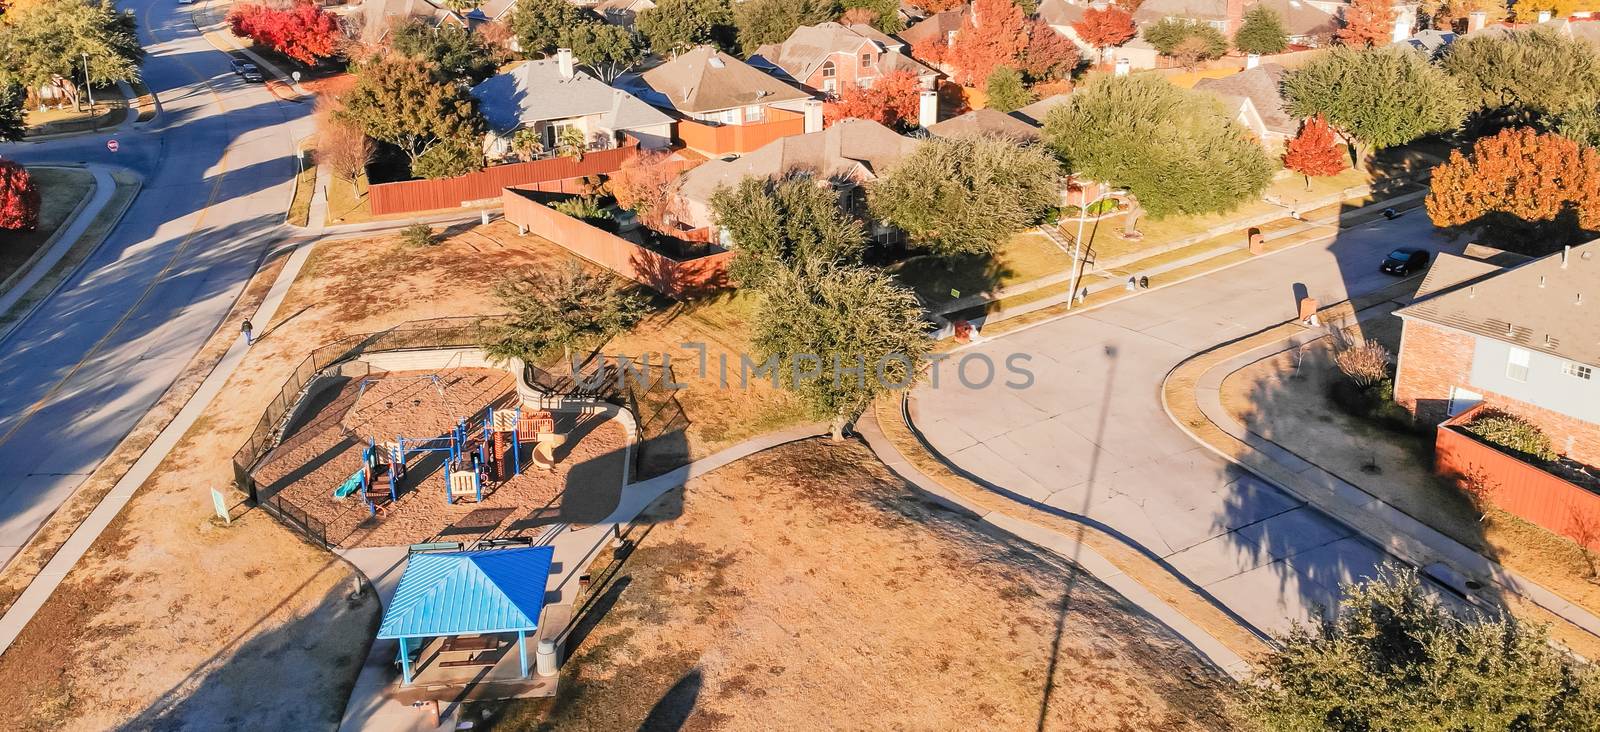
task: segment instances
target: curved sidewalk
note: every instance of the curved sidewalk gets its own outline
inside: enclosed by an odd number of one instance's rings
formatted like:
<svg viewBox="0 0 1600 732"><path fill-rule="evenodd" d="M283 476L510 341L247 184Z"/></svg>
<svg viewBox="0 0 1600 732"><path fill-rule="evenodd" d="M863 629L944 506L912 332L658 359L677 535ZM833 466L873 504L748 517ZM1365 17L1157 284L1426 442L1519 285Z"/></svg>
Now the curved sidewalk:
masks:
<svg viewBox="0 0 1600 732"><path fill-rule="evenodd" d="M17 304L19 300L53 269L78 241L115 194L117 187L108 167L91 163L85 167L94 179L94 190L72 214L70 224L56 233L45 249L25 264L25 270L4 292L0 292L0 315L7 313ZM13 326L23 320L24 316L12 319Z"/></svg>
<svg viewBox="0 0 1600 732"><path fill-rule="evenodd" d="M1400 558L1422 568L1431 578L1481 606L1494 607L1493 592L1466 586L1467 577L1513 592L1593 635L1600 636L1599 617L1423 523L1373 495L1250 430L1227 411L1221 403L1221 385L1227 376L1253 363L1328 336L1325 329L1305 329L1294 323L1286 323L1244 340L1197 354L1173 369L1163 387L1163 403L1174 423L1209 450L1343 521ZM1352 313L1356 320L1386 316L1398 306L1387 299ZM1173 411L1192 405L1206 418L1206 425L1190 425ZM1193 378L1193 389L1167 387ZM1439 572L1434 565L1443 562L1456 571ZM1168 402L1174 398L1190 400L1190 405ZM1208 426L1222 434L1204 429Z"/></svg>

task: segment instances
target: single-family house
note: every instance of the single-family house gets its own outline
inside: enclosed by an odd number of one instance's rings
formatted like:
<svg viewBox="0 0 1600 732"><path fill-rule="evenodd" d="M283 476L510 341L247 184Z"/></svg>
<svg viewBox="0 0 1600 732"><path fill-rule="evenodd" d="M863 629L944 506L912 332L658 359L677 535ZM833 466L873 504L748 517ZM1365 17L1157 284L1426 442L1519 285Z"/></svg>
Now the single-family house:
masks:
<svg viewBox="0 0 1600 732"><path fill-rule="evenodd" d="M1281 84L1286 69L1276 64L1262 64L1225 77L1201 80L1195 84L1194 89L1212 93L1221 99L1228 110L1238 121L1249 129L1264 146L1274 150L1299 132L1300 121L1287 111L1287 104L1281 92Z"/></svg>
<svg viewBox="0 0 1600 732"><path fill-rule="evenodd" d="M395 24L408 20L416 20L433 27L444 25L454 25L464 28L468 27L468 23L464 17L447 8L425 0L363 0L360 6L346 15L355 20L352 24L357 26L356 37L360 42L369 46L375 46L383 41Z"/></svg>
<svg viewBox="0 0 1600 732"><path fill-rule="evenodd" d="M465 13L464 17L475 27L480 24L498 21L509 20L509 15L516 5L515 0L488 0L484 3Z"/></svg>
<svg viewBox="0 0 1600 732"><path fill-rule="evenodd" d="M655 8L657 4L651 0L601 0L588 8L608 23L632 29L635 24L640 13Z"/></svg>
<svg viewBox="0 0 1600 732"><path fill-rule="evenodd" d="M1041 132L1033 126L1013 116L991 109L979 108L926 127L928 133L936 137L949 138L980 136L992 136L1011 140L1021 144L1038 143L1042 138Z"/></svg>
<svg viewBox="0 0 1600 732"><path fill-rule="evenodd" d="M1046 97L1019 108L1010 113L1011 116L1036 128L1042 128L1050 111L1069 102L1071 98L1071 93L1063 93Z"/></svg>
<svg viewBox="0 0 1600 732"><path fill-rule="evenodd" d="M540 147L531 157L553 154L573 137L580 137L588 150L607 149L620 145L624 133L637 139L642 149L657 149L669 146L673 138L673 118L625 91L611 87L575 66L570 49L560 49L554 58L525 61L472 87L489 128L484 147L486 156L492 160L530 156L528 150L518 150L514 140L520 130L532 130Z"/></svg>
<svg viewBox="0 0 1600 732"><path fill-rule="evenodd" d="M1506 265L1494 258L1440 254L1423 281L1416 302L1395 312L1404 322L1393 395L1421 423L1436 424L1480 404L1519 416L1539 427L1550 439L1555 451L1579 463L1600 467L1600 316L1593 312L1600 300L1600 246L1600 239L1534 260Z"/></svg>
<svg viewBox="0 0 1600 732"><path fill-rule="evenodd" d="M848 84L869 86L879 78L894 71L908 71L917 76L924 89L933 89L939 73L905 54L905 44L864 24L846 26L835 21L814 25L797 27L783 43L763 45L749 58L750 64L786 80L825 94L836 94Z"/></svg>
<svg viewBox="0 0 1600 732"><path fill-rule="evenodd" d="M805 132L803 102L812 99L811 93L785 82L711 46L699 46L641 74L635 87L641 99L679 116L678 135L686 146L708 156L748 153L780 137Z"/></svg>
<svg viewBox="0 0 1600 732"><path fill-rule="evenodd" d="M874 180L913 151L921 141L903 136L875 121L847 118L821 131L781 138L747 155L731 160L712 160L686 172L681 179L679 192L683 200L686 223L691 229L714 226L710 198L721 186L734 187L747 177L774 178L795 171L806 171L835 185L846 205L859 213L864 205L864 185ZM891 238L895 232L876 226L872 234L881 239Z"/></svg>

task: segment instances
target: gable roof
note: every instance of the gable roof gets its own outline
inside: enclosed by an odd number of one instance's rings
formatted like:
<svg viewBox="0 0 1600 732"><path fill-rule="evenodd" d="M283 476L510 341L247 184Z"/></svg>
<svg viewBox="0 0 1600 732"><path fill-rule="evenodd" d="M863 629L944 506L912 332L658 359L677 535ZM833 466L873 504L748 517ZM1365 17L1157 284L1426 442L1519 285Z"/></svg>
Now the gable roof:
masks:
<svg viewBox="0 0 1600 732"><path fill-rule="evenodd" d="M1069 102L1071 97L1071 93L1061 93L1041 99L1011 112L1011 116L1035 127L1042 127L1050 110Z"/></svg>
<svg viewBox="0 0 1600 732"><path fill-rule="evenodd" d="M389 32L395 23L409 19L416 19L433 26L452 21L465 25L464 21L452 11L425 0L363 0L359 9L362 17L361 40L369 44L381 41Z"/></svg>
<svg viewBox="0 0 1600 732"><path fill-rule="evenodd" d="M787 84L729 55L709 46L700 46L640 75L640 82L673 109L690 114L704 113L744 106L810 98L810 94Z"/></svg>
<svg viewBox="0 0 1600 732"><path fill-rule="evenodd" d="M1462 282L1439 293L1395 312L1402 318L1414 318L1593 366L1600 366L1600 315L1594 311L1600 307L1600 239L1487 276ZM1479 267L1452 262L1438 277L1457 276L1464 269Z"/></svg>
<svg viewBox="0 0 1600 732"><path fill-rule="evenodd" d="M721 185L735 186L746 177L776 177L797 169L810 171L824 177L846 176L851 177L864 172L871 179L897 163L917 147L920 141L896 133L878 122L859 119L846 119L822 131L780 138L738 159L709 161L687 172L682 179L681 192L687 200L706 201Z"/></svg>
<svg viewBox="0 0 1600 732"><path fill-rule="evenodd" d="M1227 0L1145 0L1133 14L1134 19L1141 25L1158 22L1164 18L1171 17L1184 18L1198 21L1227 20Z"/></svg>
<svg viewBox="0 0 1600 732"><path fill-rule="evenodd" d="M774 67L782 70L795 80L802 81L809 78L835 53L854 53L864 45L869 44L884 55L884 60L900 68L916 69L919 74L932 74L933 70L909 58L904 58L910 65L890 58L901 46L900 42L865 25L846 26L836 22L827 22L814 25L797 27L781 44L767 44L759 47L749 60L756 65Z"/></svg>
<svg viewBox="0 0 1600 732"><path fill-rule="evenodd" d="M1007 114L989 108L980 108L934 124L928 128L928 132L933 135L946 138L979 135L993 135L1013 140L1020 143L1035 142L1041 139L1039 131L1027 123Z"/></svg>
<svg viewBox="0 0 1600 732"><path fill-rule="evenodd" d="M1295 37L1314 36L1333 33L1341 26L1336 15L1304 0L1261 0L1260 4L1265 6L1275 12L1281 20L1288 36Z"/></svg>
<svg viewBox="0 0 1600 732"><path fill-rule="evenodd" d="M1200 80L1193 88L1225 97L1241 97L1249 99L1269 132L1291 137L1298 132L1298 121L1287 112L1285 100L1281 93L1281 84L1286 69L1276 64L1263 64L1252 69L1248 69L1222 78Z"/></svg>
<svg viewBox="0 0 1600 732"><path fill-rule="evenodd" d="M385 639L536 630L543 607L553 554L551 546L457 552L411 554L393 597L387 606L377 637Z"/></svg>
<svg viewBox="0 0 1600 732"><path fill-rule="evenodd" d="M602 114L601 124L613 131L671 123L672 118L624 91L607 85L580 69L575 69L571 78L561 77L557 59L526 61L475 86L470 93L480 101L480 109L490 128L496 132L507 132L538 121Z"/></svg>
<svg viewBox="0 0 1600 732"><path fill-rule="evenodd" d="M1081 20L1087 10L1091 7L1089 3L1081 3L1070 0L1044 0L1038 4L1037 15L1049 25L1058 27L1069 26Z"/></svg>
<svg viewBox="0 0 1600 732"><path fill-rule="evenodd" d="M970 6L963 6L931 15L897 34L907 44L915 46L931 40L942 41L950 31L958 31Z"/></svg>

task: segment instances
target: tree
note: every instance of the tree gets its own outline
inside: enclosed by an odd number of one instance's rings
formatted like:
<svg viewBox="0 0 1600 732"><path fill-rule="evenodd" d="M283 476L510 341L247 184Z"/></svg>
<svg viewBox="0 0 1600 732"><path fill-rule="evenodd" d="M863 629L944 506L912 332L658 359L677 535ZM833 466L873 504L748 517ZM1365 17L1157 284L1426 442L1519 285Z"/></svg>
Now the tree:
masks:
<svg viewBox="0 0 1600 732"><path fill-rule="evenodd" d="M830 125L839 120L851 118L869 119L890 127L907 128L915 127L919 119L921 85L915 74L909 71L899 70L882 75L868 87L850 84L841 89L837 97L824 102L824 123Z"/></svg>
<svg viewBox="0 0 1600 732"><path fill-rule="evenodd" d="M577 26L598 21L593 15L566 0L517 0L510 22L510 28L523 52L534 54L550 53L563 45L569 32Z"/></svg>
<svg viewBox="0 0 1600 732"><path fill-rule="evenodd" d="M1600 104L1595 106L1577 107L1564 112L1554 120L1553 129L1564 136L1591 147L1600 147Z"/></svg>
<svg viewBox="0 0 1600 732"><path fill-rule="evenodd" d="M1090 179L1129 189L1139 205L1153 216L1223 212L1261 194L1276 167L1245 129L1232 120L1217 100L1204 93L1178 88L1155 74L1096 78L1047 115L1044 129L1047 142L1065 161L1069 170ZM1139 210L1130 212L1124 228L1132 234Z"/></svg>
<svg viewBox="0 0 1600 732"><path fill-rule="evenodd" d="M1600 150L1584 146L1559 135L1518 128L1476 141L1469 156L1453 150L1448 162L1435 167L1426 204L1430 218L1436 226L1451 227L1484 225L1486 238L1502 246L1531 255L1547 254L1565 244L1585 240L1600 230Z"/></svg>
<svg viewBox="0 0 1600 732"><path fill-rule="evenodd" d="M1200 61L1217 58L1226 53L1228 47L1226 37L1214 27L1194 20L1171 17L1167 17L1145 29L1144 38L1160 53L1187 67L1192 67Z"/></svg>
<svg viewBox="0 0 1600 732"><path fill-rule="evenodd" d="M761 288L762 299L753 320L752 343L760 358L777 360L783 385L794 393L816 418L830 420L833 440L842 440L845 427L879 395L912 384L931 343L919 301L911 291L897 285L888 273L865 267L816 264L777 271L769 284Z"/></svg>
<svg viewBox="0 0 1600 732"><path fill-rule="evenodd" d="M592 69L597 77L609 84L643 58L645 50L632 32L621 26L605 23L583 23L571 29L566 36L566 42L577 58Z"/></svg>
<svg viewBox="0 0 1600 732"><path fill-rule="evenodd" d="M661 0L655 7L641 12L636 21L636 29L648 40L650 47L658 53L673 54L704 44L714 44L725 50L733 46L730 37L732 13L728 0Z"/></svg>
<svg viewBox="0 0 1600 732"><path fill-rule="evenodd" d="M316 105L316 161L318 165L325 165L334 176L354 184L365 172L375 153L374 143L357 124L339 114L342 107L333 97L319 95Z"/></svg>
<svg viewBox="0 0 1600 732"><path fill-rule="evenodd" d="M839 15L840 7L836 0L746 0L733 7L733 23L737 30L737 37L740 48L750 53L762 45L782 42L799 26L817 24L830 21Z"/></svg>
<svg viewBox="0 0 1600 732"><path fill-rule="evenodd" d="M990 136L960 139L930 138L892 169L869 190L869 207L874 219L888 222L905 232L912 243L941 255L992 252L995 247L1038 221L1042 214L1059 199L1060 165L1050 152L1037 146L1020 146L1009 140Z"/></svg>
<svg viewBox="0 0 1600 732"><path fill-rule="evenodd" d="M1091 8L1085 10L1082 19L1072 26L1082 40L1097 49L1099 60L1104 60L1105 49L1121 45L1135 37L1138 32L1138 28L1129 12L1112 4L1103 9Z"/></svg>
<svg viewBox="0 0 1600 732"><path fill-rule="evenodd" d="M998 65L1015 65L1028 43L1028 27L1025 16L1013 0L974 0L971 12L966 14L953 44L944 55L945 62L955 69L955 82L966 85L982 84Z"/></svg>
<svg viewBox="0 0 1600 732"><path fill-rule="evenodd" d="M578 350L597 350L609 339L633 327L645 315L646 301L637 294L620 289L618 280L609 274L587 270L575 262L569 262L565 268L553 271L531 268L508 277L496 285L494 294L509 314L505 323L490 330L482 346L488 357L500 361L518 359L531 364L546 363L558 353L575 373L578 368L571 355Z"/></svg>
<svg viewBox="0 0 1600 732"><path fill-rule="evenodd" d="M985 81L988 108L1003 112L1010 112L1035 101L1034 95L1028 90L1020 74L1014 69L1008 66L997 66Z"/></svg>
<svg viewBox="0 0 1600 732"><path fill-rule="evenodd" d="M1034 18L1028 29L1027 42L1017 59L1017 67L1033 82L1066 78L1078 64L1080 57L1077 46L1065 36L1057 32L1040 18Z"/></svg>
<svg viewBox="0 0 1600 732"><path fill-rule="evenodd" d="M1319 114L1310 118L1304 122L1298 134L1286 144L1283 160L1285 168L1302 174L1305 178L1307 189L1310 189L1309 177L1336 175L1345 168L1346 158L1336 141L1332 129Z"/></svg>
<svg viewBox="0 0 1600 732"><path fill-rule="evenodd" d="M431 26L415 19L405 19L395 24L385 39L394 51L410 58L433 64L449 76L470 86L476 85L492 75L502 59L500 51L486 43L478 34L469 32L459 26L449 25Z"/></svg>
<svg viewBox="0 0 1600 732"><path fill-rule="evenodd" d="M932 14L958 8L965 4L965 0L907 0L910 5L919 9L928 14Z"/></svg>
<svg viewBox="0 0 1600 732"><path fill-rule="evenodd" d="M337 55L342 36L338 18L310 2L300 2L287 9L249 3L235 4L226 17L234 34L244 37L308 66Z"/></svg>
<svg viewBox="0 0 1600 732"><path fill-rule="evenodd" d="M853 12L858 14L854 18L854 22L866 22L881 32L892 34L905 30L905 24L900 14L900 3L896 0L844 0L841 4L847 16ZM864 13L870 13L872 17L868 19ZM840 22L846 22L842 16Z"/></svg>
<svg viewBox="0 0 1600 732"><path fill-rule="evenodd" d="M1296 624L1262 664L1256 681L1243 689L1248 715L1270 730L1332 730L1340 732L1437 729L1466 730L1556 730L1595 729L1600 723L1600 680L1595 671L1549 644L1547 626L1523 623L1507 615L1481 615L1473 611L1453 612L1422 591L1415 569L1384 569L1375 578L1346 586L1337 615L1309 626Z"/></svg>
<svg viewBox="0 0 1600 732"><path fill-rule="evenodd" d="M14 141L21 140L25 134L24 109L26 94L21 85L0 80L0 141Z"/></svg>
<svg viewBox="0 0 1600 732"><path fill-rule="evenodd" d="M1304 119L1320 113L1337 131L1363 145L1379 149L1404 144L1428 134L1447 132L1458 127L1467 112L1457 82L1411 49L1390 47L1368 50L1335 47L1285 75L1282 86L1289 113Z"/></svg>
<svg viewBox="0 0 1600 732"><path fill-rule="evenodd" d="M1242 23L1234 35L1233 44L1238 50L1248 54L1270 55L1283 52L1288 46L1288 37L1279 15L1267 6L1259 4L1244 13Z"/></svg>
<svg viewBox="0 0 1600 732"><path fill-rule="evenodd" d="M805 173L796 172L777 179L746 177L735 187L721 187L712 196L710 202L716 223L730 235L735 253L729 275L741 285L759 287L772 280L777 272L807 266L856 264L860 262L866 246L866 235L862 223L842 210L838 194L827 181L820 181Z"/></svg>
<svg viewBox="0 0 1600 732"><path fill-rule="evenodd" d="M681 174L685 166L667 152L654 151L644 153L626 162L606 183L606 187L621 208L631 210L646 227L660 231L684 215L684 205L680 192Z"/></svg>
<svg viewBox="0 0 1600 732"><path fill-rule="evenodd" d="M1353 0L1345 9L1343 16L1343 24L1335 33L1339 42L1347 47L1362 48L1375 46L1384 47L1391 42L1398 13L1395 9L1391 0Z"/></svg>
<svg viewBox="0 0 1600 732"><path fill-rule="evenodd" d="M358 68L356 85L344 96L344 109L338 114L360 126L368 136L399 147L410 159L413 175L423 176L424 171L437 175L446 171L453 175L474 163L481 167L482 153L478 140L483 133L484 123L476 108L475 101L460 85L436 77L433 69L402 58L380 58L369 61ZM462 165L452 165L439 157L450 152L467 154ZM436 146L450 142L446 149L423 160L423 156Z"/></svg>
<svg viewBox="0 0 1600 732"><path fill-rule="evenodd" d="M8 78L30 88L38 88L57 76L77 80L85 79L85 56L89 83L100 85L137 81L144 51L136 36L136 22L132 12L118 12L110 0L87 2L83 0L36 0L10 9L0 25L0 57L6 60L0 68L0 78Z"/></svg>
<svg viewBox="0 0 1600 732"><path fill-rule="evenodd" d="M37 226L41 199L40 194L29 172L20 164L10 160L0 159L0 230L17 231L33 231Z"/></svg>
<svg viewBox="0 0 1600 732"><path fill-rule="evenodd" d="M1534 28L1491 35L1481 34L1469 35L1448 46L1439 64L1461 84L1467 103L1490 124L1525 124L1573 108L1600 105L1600 54L1582 41L1564 37L1548 29Z"/></svg>

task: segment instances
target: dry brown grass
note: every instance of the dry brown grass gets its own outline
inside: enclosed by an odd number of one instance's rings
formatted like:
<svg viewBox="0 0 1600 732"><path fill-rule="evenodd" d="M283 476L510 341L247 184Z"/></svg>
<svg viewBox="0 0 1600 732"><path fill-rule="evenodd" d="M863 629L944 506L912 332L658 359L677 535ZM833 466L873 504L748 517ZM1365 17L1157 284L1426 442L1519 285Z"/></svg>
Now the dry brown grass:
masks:
<svg viewBox="0 0 1600 732"><path fill-rule="evenodd" d="M4 281L18 271L55 233L59 228L69 223L68 218L81 201L92 193L95 187L92 175L85 168L38 166L27 168L41 197L38 225L33 231L5 231L5 246L0 246L0 281Z"/></svg>
<svg viewBox="0 0 1600 732"><path fill-rule="evenodd" d="M813 440L783 446L734 464L665 497L630 535L637 547L595 563L596 586L570 645L561 698L494 708L493 729L973 729L1170 730L1229 729L1229 680L1211 670L1170 631L1076 568L1045 550L990 530L968 515L950 511L894 477L859 444Z"/></svg>

